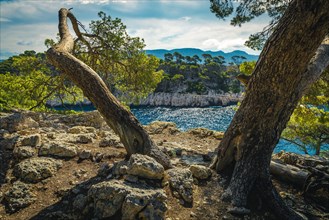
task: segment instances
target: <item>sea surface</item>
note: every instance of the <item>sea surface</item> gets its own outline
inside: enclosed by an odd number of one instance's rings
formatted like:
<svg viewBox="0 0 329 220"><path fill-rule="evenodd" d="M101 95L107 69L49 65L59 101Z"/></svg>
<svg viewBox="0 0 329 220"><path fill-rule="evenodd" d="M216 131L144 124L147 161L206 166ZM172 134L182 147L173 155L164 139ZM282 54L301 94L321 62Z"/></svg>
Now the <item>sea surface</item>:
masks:
<svg viewBox="0 0 329 220"><path fill-rule="evenodd" d="M197 108L186 108L164 107L144 107L132 108L131 111L143 125L147 125L154 121L163 121L174 122L180 130L185 131L192 128L202 127L218 131L225 131L228 127L235 113L236 106L221 107L217 107ZM305 154L298 146L286 141L281 139L274 150L274 153L278 153L282 150L289 152L292 152L300 154ZM68 108L73 110L80 111L91 111L96 109L92 106L68 106ZM309 154L315 154L315 151L312 149L308 149ZM65 110L61 107L55 107L55 109L60 110Z"/></svg>

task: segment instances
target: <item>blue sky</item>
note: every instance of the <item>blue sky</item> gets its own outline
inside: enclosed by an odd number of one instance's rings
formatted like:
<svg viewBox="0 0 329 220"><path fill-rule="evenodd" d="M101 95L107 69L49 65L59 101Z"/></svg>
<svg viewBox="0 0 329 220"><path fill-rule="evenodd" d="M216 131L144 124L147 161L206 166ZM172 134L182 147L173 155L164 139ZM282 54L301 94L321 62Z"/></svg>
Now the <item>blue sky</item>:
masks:
<svg viewBox="0 0 329 220"><path fill-rule="evenodd" d="M138 36L145 39L146 49L199 48L205 50L210 50L214 51L221 50L228 52L235 50L243 50L253 54L258 54L260 51L254 51L244 46L243 44L250 34L260 31L265 27L268 22L268 18L264 16L240 27L234 27L229 24L229 20L222 21L209 11L210 4L208 0L93 0L0 0L0 59L3 59L14 54L18 54L26 50L35 50L39 52L45 51L44 40L47 38L55 38L57 33L58 17L57 19L58 10L63 7L69 8L73 7L73 12L77 18L87 27L91 20L96 20L98 11L103 11L112 17L119 17L127 27L128 33L132 36Z"/></svg>

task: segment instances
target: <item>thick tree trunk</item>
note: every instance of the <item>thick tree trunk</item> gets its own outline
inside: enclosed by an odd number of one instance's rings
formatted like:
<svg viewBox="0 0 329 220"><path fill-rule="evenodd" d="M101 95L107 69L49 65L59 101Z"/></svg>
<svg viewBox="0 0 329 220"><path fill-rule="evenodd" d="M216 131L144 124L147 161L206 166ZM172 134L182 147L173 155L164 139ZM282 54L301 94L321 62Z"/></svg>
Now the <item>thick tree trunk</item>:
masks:
<svg viewBox="0 0 329 220"><path fill-rule="evenodd" d="M248 85L246 95L234 117L219 146L218 154L213 164L219 173L234 162L234 168L229 186L222 198L231 201L234 207L245 207L247 203L247 198L252 188L256 187L256 190L261 190L260 194L275 212L279 216L284 219L299 219L299 216L287 208L271 184L269 169L272 152L279 140L282 131L285 127L298 101L307 87L318 78L327 65L329 60L328 45L319 46L329 31L329 0L305 1L293 0L277 26L274 32L267 42L260 56Z"/></svg>
<svg viewBox="0 0 329 220"><path fill-rule="evenodd" d="M74 44L73 38L69 32L67 21L69 17L78 36L82 34L76 29L78 28L76 19L69 10L62 8L59 12L59 30L61 39L59 43L47 51L47 56L52 63L61 70L78 86L83 90L84 94L95 106L102 115L108 124L119 136L127 151L128 155L139 153L148 155L154 158L166 168L172 167L169 158L156 146L142 126L134 116L113 96L99 75L88 66L71 54Z"/></svg>

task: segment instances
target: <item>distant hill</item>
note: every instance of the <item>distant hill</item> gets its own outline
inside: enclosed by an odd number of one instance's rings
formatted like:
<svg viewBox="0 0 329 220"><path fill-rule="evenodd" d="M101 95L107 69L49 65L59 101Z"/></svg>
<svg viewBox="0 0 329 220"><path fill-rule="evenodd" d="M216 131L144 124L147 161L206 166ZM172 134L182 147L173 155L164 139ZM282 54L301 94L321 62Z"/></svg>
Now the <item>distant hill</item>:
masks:
<svg viewBox="0 0 329 220"><path fill-rule="evenodd" d="M180 49L176 49L168 50L162 49L146 50L147 55L148 54L153 55L161 59L164 59L164 54L178 52L184 56L189 56L198 55L202 60L202 54L209 54L213 56L223 56L225 59L226 63L232 62L231 57L234 56L244 56L246 59L246 61L252 61L257 60L259 56L257 55L252 55L245 52L246 51L237 50L230 52L226 53L222 51L204 51L200 49L192 48L182 48Z"/></svg>

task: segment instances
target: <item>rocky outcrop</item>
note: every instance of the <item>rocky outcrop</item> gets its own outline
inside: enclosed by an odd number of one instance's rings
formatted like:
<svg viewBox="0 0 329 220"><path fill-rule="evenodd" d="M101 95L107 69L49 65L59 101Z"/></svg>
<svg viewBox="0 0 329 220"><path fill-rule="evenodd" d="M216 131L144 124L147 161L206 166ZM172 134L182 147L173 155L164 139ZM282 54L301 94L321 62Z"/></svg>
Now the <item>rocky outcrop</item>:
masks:
<svg viewBox="0 0 329 220"><path fill-rule="evenodd" d="M17 164L14 169L14 175L19 179L20 179L25 182L31 183L35 183L52 176L60 169L62 165L61 161L50 158L41 158L37 157L35 158L30 158L23 161Z"/></svg>
<svg viewBox="0 0 329 220"><path fill-rule="evenodd" d="M162 179L164 175L164 167L160 164L154 159L146 155L137 154L133 154L130 158L128 164L127 172L128 174L150 179Z"/></svg>
<svg viewBox="0 0 329 220"><path fill-rule="evenodd" d="M184 107L197 107L220 106L226 106L236 104L242 100L242 96L238 94L223 94L225 95L217 94L201 95L186 93L185 94L179 93L169 93L159 92L157 93L152 93L146 98L140 101L139 105L144 106L161 106Z"/></svg>
<svg viewBox="0 0 329 220"><path fill-rule="evenodd" d="M16 181L13 185L4 195L4 200L7 206L8 211L12 213L18 210L26 207L32 204L36 199L32 192L31 193L30 186L27 184L23 183L19 181Z"/></svg>
<svg viewBox="0 0 329 220"><path fill-rule="evenodd" d="M92 201L94 212L94 217L101 219L105 218L109 218L115 215L120 209L122 214L122 219L128 220L131 219L158 219L160 220L165 218L165 213L167 209L166 200L167 197L162 189L147 188L136 185L129 184L125 182L117 180L110 180L112 181L103 182L92 186L88 192L88 200Z"/></svg>
<svg viewBox="0 0 329 220"><path fill-rule="evenodd" d="M77 156L77 151L76 147L72 145L72 146L63 143L59 143L52 142L44 144L40 149L39 152L40 157L41 156L52 156L57 157L68 158Z"/></svg>
<svg viewBox="0 0 329 220"><path fill-rule="evenodd" d="M184 169L180 168L175 168L167 171L167 173L169 177L169 183L173 191L173 195L178 198L182 198L185 202L190 203L194 202L193 201L193 182L192 173L189 169L185 168Z"/></svg>
<svg viewBox="0 0 329 220"><path fill-rule="evenodd" d="M206 179L210 177L212 173L211 174L211 169L207 167L200 165L196 165L194 164L190 166L190 170L192 173L193 177L194 177L198 179L202 179L200 180Z"/></svg>

